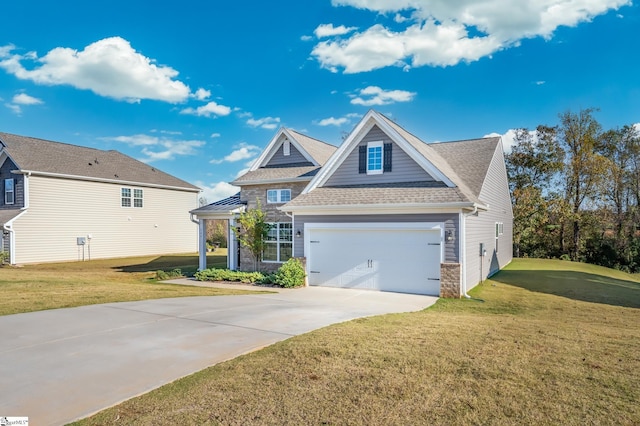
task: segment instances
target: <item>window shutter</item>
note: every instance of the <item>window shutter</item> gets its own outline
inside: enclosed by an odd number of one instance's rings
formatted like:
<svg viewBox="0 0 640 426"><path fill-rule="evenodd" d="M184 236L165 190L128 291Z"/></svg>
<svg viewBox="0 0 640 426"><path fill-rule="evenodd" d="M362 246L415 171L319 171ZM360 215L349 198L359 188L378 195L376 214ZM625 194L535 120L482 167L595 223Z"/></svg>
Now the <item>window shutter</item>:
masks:
<svg viewBox="0 0 640 426"><path fill-rule="evenodd" d="M386 172L391 172L392 170L392 143L385 143L384 146L384 151L383 160L384 158L383 171Z"/></svg>
<svg viewBox="0 0 640 426"><path fill-rule="evenodd" d="M366 165L367 155L367 147L366 145L363 145L359 146L359 174L363 174L366 173L367 163Z"/></svg>

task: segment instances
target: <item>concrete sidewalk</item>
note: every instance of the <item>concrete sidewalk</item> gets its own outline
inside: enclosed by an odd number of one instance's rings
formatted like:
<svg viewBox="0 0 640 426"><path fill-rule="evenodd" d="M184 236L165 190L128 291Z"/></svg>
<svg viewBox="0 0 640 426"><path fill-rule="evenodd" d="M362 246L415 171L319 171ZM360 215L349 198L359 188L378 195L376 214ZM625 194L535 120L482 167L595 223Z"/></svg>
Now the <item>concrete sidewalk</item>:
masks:
<svg viewBox="0 0 640 426"><path fill-rule="evenodd" d="M271 294L181 298L107 304L46 311L0 317L0 375L3 385L3 394L0 398L0 416L28 416L33 425L57 425L76 420L209 366L305 332L356 318L394 312L406 312L424 309L437 301L435 297L368 291L310 287Z"/></svg>

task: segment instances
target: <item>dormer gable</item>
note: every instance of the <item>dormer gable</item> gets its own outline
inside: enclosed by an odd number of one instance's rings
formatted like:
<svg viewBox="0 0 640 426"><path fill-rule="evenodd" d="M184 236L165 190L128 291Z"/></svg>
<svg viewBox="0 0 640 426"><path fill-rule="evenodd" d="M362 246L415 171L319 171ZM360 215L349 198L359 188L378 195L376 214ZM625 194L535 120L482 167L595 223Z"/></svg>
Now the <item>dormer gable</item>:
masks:
<svg viewBox="0 0 640 426"><path fill-rule="evenodd" d="M304 193L308 193L317 187L325 187L349 185L391 184L419 182L440 185L444 187L455 187L456 185L446 173L439 167L414 144L383 116L375 111L370 110L306 188Z"/></svg>
<svg viewBox="0 0 640 426"><path fill-rule="evenodd" d="M301 134L290 129L281 127L271 140L260 156L253 164L249 171L255 171L260 168L283 167L322 166L326 160L337 148L334 146Z"/></svg>

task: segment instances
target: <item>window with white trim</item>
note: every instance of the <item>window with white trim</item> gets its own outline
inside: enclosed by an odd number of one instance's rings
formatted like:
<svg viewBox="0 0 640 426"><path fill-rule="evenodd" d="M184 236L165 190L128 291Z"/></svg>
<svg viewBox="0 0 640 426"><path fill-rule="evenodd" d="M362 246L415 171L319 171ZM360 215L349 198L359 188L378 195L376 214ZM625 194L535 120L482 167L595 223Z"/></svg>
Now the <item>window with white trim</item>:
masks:
<svg viewBox="0 0 640 426"><path fill-rule="evenodd" d="M377 141L375 142L369 142L367 145L367 174L383 174L383 141Z"/></svg>
<svg viewBox="0 0 640 426"><path fill-rule="evenodd" d="M496 253L498 252L499 242L499 236L504 234L504 226L502 222L496 222L495 225L495 249Z"/></svg>
<svg viewBox="0 0 640 426"><path fill-rule="evenodd" d="M292 257L292 243L293 239L292 230L292 223L269 223L270 227L265 240L265 245L262 258L263 262L277 262L281 263L285 262Z"/></svg>
<svg viewBox="0 0 640 426"><path fill-rule="evenodd" d="M15 182L13 178L9 178L11 179L5 179L4 181L5 199L5 204L14 204L15 202Z"/></svg>
<svg viewBox="0 0 640 426"><path fill-rule="evenodd" d="M143 190L141 189L121 188L121 207L128 207L143 208Z"/></svg>
<svg viewBox="0 0 640 426"><path fill-rule="evenodd" d="M291 189L268 189L267 192L267 203L283 203L291 201Z"/></svg>
<svg viewBox="0 0 640 426"><path fill-rule="evenodd" d="M283 155L286 156L290 156L290 142L289 140L285 140L283 144Z"/></svg>

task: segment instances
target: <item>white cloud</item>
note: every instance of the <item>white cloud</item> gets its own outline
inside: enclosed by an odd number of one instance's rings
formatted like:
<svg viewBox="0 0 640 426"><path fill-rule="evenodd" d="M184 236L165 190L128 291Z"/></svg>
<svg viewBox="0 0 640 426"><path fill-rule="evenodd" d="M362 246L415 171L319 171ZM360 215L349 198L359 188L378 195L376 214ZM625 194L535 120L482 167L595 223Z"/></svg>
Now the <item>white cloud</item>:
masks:
<svg viewBox="0 0 640 426"><path fill-rule="evenodd" d="M385 15L393 15L394 27L405 26L399 31L394 31L379 23L363 31L354 33L347 39L334 38L320 42L313 48L312 55L320 62L321 66L335 72L342 68L345 73L365 72L389 66L399 66L405 68L425 66L452 66L462 61L471 62L490 55L500 50L517 46L522 39L538 37L550 39L559 26L575 26L582 22L588 22L597 16L630 4L631 0L532 0L525 2L514 2L510 0L460 0L455 2L444 0L333 0L333 6L349 6ZM411 18L405 18L408 12Z"/></svg>
<svg viewBox="0 0 640 426"><path fill-rule="evenodd" d="M512 147L516 145L516 129L510 129L506 131L506 132L502 134L493 132L482 137L502 137L503 149L505 153L511 153ZM536 130L530 130L529 133L535 142L537 140L537 134Z"/></svg>
<svg viewBox="0 0 640 426"><path fill-rule="evenodd" d="M355 105L372 106L386 105L397 102L409 102L415 97L416 93L402 90L385 90L377 86L369 86L364 89L360 90L359 95L352 98L351 103Z"/></svg>
<svg viewBox="0 0 640 426"><path fill-rule="evenodd" d="M265 117L258 119L250 118L247 120L247 124L252 127L257 128L255 127L260 127L260 128L272 130L277 128L280 122L280 117Z"/></svg>
<svg viewBox="0 0 640 426"><path fill-rule="evenodd" d="M154 60L144 56L133 49L128 41L120 37L111 37L94 42L80 51L71 48L59 47L53 49L40 59L33 51L24 55L10 54L16 48L12 45L0 47L0 67L17 78L45 85L69 85L79 89L91 90L98 95L136 103L142 99L158 100L173 103L185 101L191 93L188 86L176 79L178 72L170 67L156 64ZM36 62L30 69L25 68L24 63L29 61Z"/></svg>
<svg viewBox="0 0 640 426"><path fill-rule="evenodd" d="M235 162L243 160L252 158L258 155L260 151L260 147L254 145L250 145L245 143L240 143L236 149L222 159L215 159L210 161L211 164L220 164L224 162Z"/></svg>
<svg viewBox="0 0 640 426"><path fill-rule="evenodd" d="M349 122L349 119L345 117L336 118L332 116L332 117L327 118L320 120L317 124L320 126L329 126L333 125L338 127Z"/></svg>
<svg viewBox="0 0 640 426"><path fill-rule="evenodd" d="M314 30L314 34L319 38L323 38L332 36L343 35L351 32L357 29L357 27L346 27L343 25L337 26L339 27L334 27L333 24L321 24Z"/></svg>
<svg viewBox="0 0 640 426"><path fill-rule="evenodd" d="M200 89L197 89L193 96L197 99L203 101L207 99L211 96L211 92L208 90L202 88L198 88Z"/></svg>
<svg viewBox="0 0 640 426"><path fill-rule="evenodd" d="M17 115L20 116L22 113L22 109L19 105L6 103L5 106L11 110Z"/></svg>
<svg viewBox="0 0 640 426"><path fill-rule="evenodd" d="M196 181L195 185L199 187L203 190L202 194L200 196L206 199L208 203L210 203L221 200L235 194L240 191L240 188L232 185L226 182L219 182L215 183L207 184L201 181Z"/></svg>
<svg viewBox="0 0 640 426"><path fill-rule="evenodd" d="M212 138L218 138L222 135L221 134L216 132L217 133L213 133L209 136Z"/></svg>
<svg viewBox="0 0 640 426"><path fill-rule="evenodd" d="M40 99L31 96L24 93L20 93L20 94L15 95L12 100L13 104L24 105L37 105L45 103Z"/></svg>
<svg viewBox="0 0 640 426"><path fill-rule="evenodd" d="M190 107L184 109L180 111L180 114L185 114L198 116L211 117L212 115L219 116L225 116L231 114L231 108L227 106L218 104L212 101L204 105L194 109Z"/></svg>
<svg viewBox="0 0 640 426"><path fill-rule="evenodd" d="M197 154L199 148L205 145L205 141L195 140L176 140L165 137L159 137L142 134L128 136L106 137L100 139L111 141L121 142L133 147L142 147L141 153L145 156L140 160L147 163L159 160L172 160L179 156L188 156Z"/></svg>
<svg viewBox="0 0 640 426"><path fill-rule="evenodd" d="M538 85L543 85L547 82L546 81L540 80L538 81L536 81L535 84Z"/></svg>
<svg viewBox="0 0 640 426"><path fill-rule="evenodd" d="M313 37L308 35L304 35L300 37L301 41L309 41L313 40Z"/></svg>

